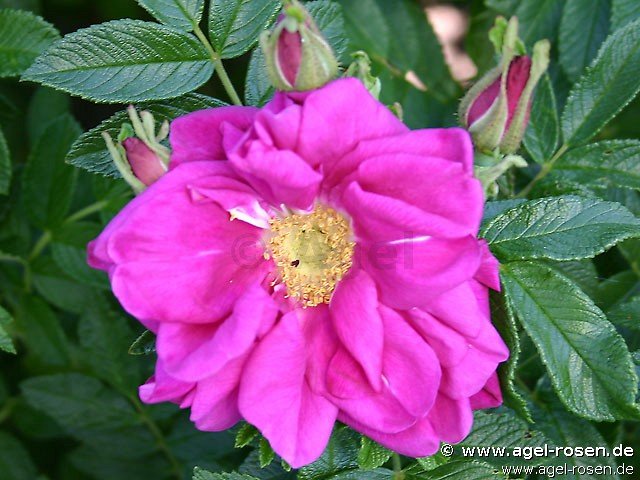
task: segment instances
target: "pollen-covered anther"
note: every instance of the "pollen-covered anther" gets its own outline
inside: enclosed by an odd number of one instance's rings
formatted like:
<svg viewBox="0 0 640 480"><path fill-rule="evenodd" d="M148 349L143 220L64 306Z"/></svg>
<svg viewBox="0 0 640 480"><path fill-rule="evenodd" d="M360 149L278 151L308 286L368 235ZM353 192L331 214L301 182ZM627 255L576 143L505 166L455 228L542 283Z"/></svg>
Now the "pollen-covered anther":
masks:
<svg viewBox="0 0 640 480"><path fill-rule="evenodd" d="M283 218L271 219L270 224L270 235L268 241L269 252L277 266L280 278L287 288L287 295L296 299L305 307L317 306L322 303L329 303L332 294L338 283L352 266L355 242L352 241L351 229L346 218L337 211L319 204L310 214L294 214Z"/></svg>

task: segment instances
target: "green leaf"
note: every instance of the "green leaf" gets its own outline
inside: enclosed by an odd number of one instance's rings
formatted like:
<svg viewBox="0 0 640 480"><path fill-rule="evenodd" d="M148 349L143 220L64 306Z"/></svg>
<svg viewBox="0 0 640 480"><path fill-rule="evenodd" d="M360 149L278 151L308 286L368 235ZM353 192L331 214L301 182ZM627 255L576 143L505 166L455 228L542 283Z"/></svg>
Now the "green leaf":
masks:
<svg viewBox="0 0 640 480"><path fill-rule="evenodd" d="M589 422L575 416L566 411L551 391L547 381L543 378L540 386L536 391L536 396L542 400L543 408L534 408L535 425L549 440L553 444L560 446L577 446L604 447L607 451L611 450L596 427ZM615 473L616 463L613 456L600 455L595 457L576 455L567 456L560 453L556 459L552 459L556 465L566 463L569 469L574 468L574 474L565 476L577 480L592 480L596 479L611 480L621 480L617 474L610 475L606 474L594 476L586 474L580 474L580 470L585 468L592 469L597 466L609 466Z"/></svg>
<svg viewBox="0 0 640 480"><path fill-rule="evenodd" d="M409 71L422 82L432 94L444 103L460 96L460 91L456 82L452 79L451 74L442 54L442 48L420 5L410 0L402 0L394 2L383 0L352 1L342 0L346 28L351 40L352 49L361 49L369 54L378 70L392 74L396 80L410 91L416 91L421 97L425 94L404 79ZM391 93L387 83L383 82L382 100L388 103L399 101L398 96ZM405 103L409 108L412 102L407 99Z"/></svg>
<svg viewBox="0 0 640 480"><path fill-rule="evenodd" d="M28 403L35 408L46 413L73 434L91 431L101 431L134 426L140 424L133 409L125 399L106 387L97 379L76 373L68 373L28 378L22 382L21 389Z"/></svg>
<svg viewBox="0 0 640 480"><path fill-rule="evenodd" d="M129 121L127 111L120 111L96 127L81 135L71 148L66 158L66 162L92 172L113 177L120 177L108 151L101 132L108 132L114 140L119 133L122 123ZM139 111L146 110L152 113L158 122L169 121L193 111L227 105L223 102L200 94L189 94L177 99L168 101L137 105Z"/></svg>
<svg viewBox="0 0 640 480"><path fill-rule="evenodd" d="M23 334L23 339L31 356L37 358L42 365L63 366L70 364L70 349L68 341L56 315L46 303L38 297L30 296L22 299L20 307L16 314L16 323Z"/></svg>
<svg viewBox="0 0 640 480"><path fill-rule="evenodd" d="M0 14L0 78L20 76L47 47L60 37L57 30L50 24L38 16L26 11L7 9L1 9Z"/></svg>
<svg viewBox="0 0 640 480"><path fill-rule="evenodd" d="M635 330L640 332L640 297L634 297L631 301L619 304L606 314L611 322L618 326Z"/></svg>
<svg viewBox="0 0 640 480"><path fill-rule="evenodd" d="M337 428L333 433L325 450L320 458L314 462L300 469L298 475L298 480L313 480L319 478L325 478L334 476L341 472L358 469L358 453L360 444L359 435L347 428Z"/></svg>
<svg viewBox="0 0 640 480"><path fill-rule="evenodd" d="M516 372L521 352L520 339L515 317L511 306L506 300L503 295L493 292L490 294L490 304L492 321L508 348L510 353L509 359L501 364L498 369L498 373L505 405L509 406L527 421L531 421L531 416L526 401L518 391L514 384L516 376Z"/></svg>
<svg viewBox="0 0 640 480"><path fill-rule="evenodd" d="M551 266L555 268L572 281L583 291L589 296L594 299L597 294L599 283L599 276L593 260L588 259L571 261L561 262L553 262Z"/></svg>
<svg viewBox="0 0 640 480"><path fill-rule="evenodd" d="M117 102L121 103L173 98L195 90L207 81L214 71L207 50L195 38L176 29L151 22L132 20L117 20L82 29L66 36L38 58L23 76L23 80L29 80L97 102Z"/></svg>
<svg viewBox="0 0 640 480"><path fill-rule="evenodd" d="M0 431L0 470L3 480L32 480L36 478L37 474L37 470L27 451L17 439L7 433Z"/></svg>
<svg viewBox="0 0 640 480"><path fill-rule="evenodd" d="M8 146L4 134L0 128L0 195L8 195L12 174L12 166Z"/></svg>
<svg viewBox="0 0 640 480"><path fill-rule="evenodd" d="M539 199L527 202L510 209L492 220L483 230L481 234L489 243L493 252L503 260L549 259L558 260L573 260L593 257L603 252L617 243L629 238L640 236L640 221L624 207L617 203L574 196L562 196Z"/></svg>
<svg viewBox="0 0 640 480"><path fill-rule="evenodd" d="M192 480L257 480L255 477L248 475L235 472L230 472L214 473L195 467L194 470Z"/></svg>
<svg viewBox="0 0 640 480"><path fill-rule="evenodd" d="M24 193L27 199L26 208L29 220L36 226L44 229L58 226L64 219L68 211L73 194L77 171L65 164L64 159L71 146L81 133L80 127L70 115L64 115L49 124L33 148L24 171L23 183Z"/></svg>
<svg viewBox="0 0 640 480"><path fill-rule="evenodd" d="M79 283L89 286L104 290L110 290L110 286L108 278L104 272L91 268L87 263L86 245L82 248L55 242L51 246L52 257L55 262L66 275Z"/></svg>
<svg viewBox="0 0 640 480"><path fill-rule="evenodd" d="M204 0L137 0L139 4L158 20L165 24L188 32L193 30L193 26L198 24L202 17L204 6Z"/></svg>
<svg viewBox="0 0 640 480"><path fill-rule="evenodd" d="M304 4L307 9L316 22L319 29L332 47L339 59L347 51L347 42L341 6L334 2L326 0L315 0ZM249 63L245 85L245 97L247 105L264 106L273 95L275 91L267 75L263 48L256 48L252 53Z"/></svg>
<svg viewBox="0 0 640 480"><path fill-rule="evenodd" d="M34 93L30 101L27 116L27 126L30 146L35 144L51 121L70 111L70 97L64 93L44 87L40 87Z"/></svg>
<svg viewBox="0 0 640 480"><path fill-rule="evenodd" d="M282 4L277 0L211 0L209 15L209 31L213 47L222 58L233 58L241 55L251 49L256 43L262 31L268 28L280 10Z"/></svg>
<svg viewBox="0 0 640 480"><path fill-rule="evenodd" d="M57 266L50 256L39 256L31 265L33 283L39 295L52 305L63 310L79 314L83 313L85 309L89 306L93 297L93 290L88 287L69 280L67 275Z"/></svg>
<svg viewBox="0 0 640 480"><path fill-rule="evenodd" d="M549 39L553 44L557 36L563 10L566 0L522 0L519 5L515 14L518 18L520 27L520 36L528 48L532 47L535 42L542 39Z"/></svg>
<svg viewBox="0 0 640 480"><path fill-rule="evenodd" d="M78 326L78 337L84 353L84 361L92 370L96 376L106 381L125 395L135 391L136 387L140 382L139 362L127 355L128 345L133 333L126 319L121 315L111 310L103 296L95 295L92 306L86 310L80 319Z"/></svg>
<svg viewBox="0 0 640 480"><path fill-rule="evenodd" d="M147 355L156 352L155 336L153 333L146 329L128 348L128 353L131 355Z"/></svg>
<svg viewBox="0 0 640 480"><path fill-rule="evenodd" d="M316 0L306 3L305 6L325 38L332 48L337 58L340 59L344 57L348 49L348 39L346 33L343 12L341 5L335 1L327 0Z"/></svg>
<svg viewBox="0 0 640 480"><path fill-rule="evenodd" d="M596 143L573 149L561 156L555 164L549 179L556 179L562 181L575 183L599 189L610 187L622 187L640 190L640 140L611 140Z"/></svg>
<svg viewBox="0 0 640 480"><path fill-rule="evenodd" d="M0 307L0 350L9 353L16 354L15 346L14 346L10 336L5 329L6 326L13 321L10 315L4 308Z"/></svg>
<svg viewBox="0 0 640 480"><path fill-rule="evenodd" d="M365 436L362 436L360 448L357 459L359 467L362 469L375 469L385 464L392 456L393 452L391 451Z"/></svg>
<svg viewBox="0 0 640 480"><path fill-rule="evenodd" d="M570 81L575 82L579 77L585 68L595 57L601 44L608 34L611 5L611 0L567 0L562 16L559 38L559 51L560 63Z"/></svg>
<svg viewBox="0 0 640 480"><path fill-rule="evenodd" d="M275 453L269 442L266 438L262 437L259 443L259 453L260 467L264 468L268 466L272 463L275 458Z"/></svg>
<svg viewBox="0 0 640 480"><path fill-rule="evenodd" d="M244 423L239 429L235 439L235 448L242 448L246 446L252 442L255 437L259 434L259 431L252 425L248 423Z"/></svg>
<svg viewBox="0 0 640 480"><path fill-rule="evenodd" d="M635 0L612 0L612 13L611 26L614 31L625 26L630 23L640 18L640 3Z"/></svg>
<svg viewBox="0 0 640 480"><path fill-rule="evenodd" d="M260 107L264 105L273 97L275 90L270 81L267 75L266 62L263 50L260 48L256 48L251 55L248 67L245 85L245 104Z"/></svg>
<svg viewBox="0 0 640 480"><path fill-rule="evenodd" d="M473 461L461 461L452 461L424 473L419 478L426 480L487 480L506 479L501 475L497 469L485 463Z"/></svg>
<svg viewBox="0 0 640 480"><path fill-rule="evenodd" d="M542 164L550 159L559 146L560 140L560 136L559 121L555 96L552 84L547 74L541 80L536 90L531 112L529 125L525 133L524 144L527 150L535 161Z"/></svg>
<svg viewBox="0 0 640 480"><path fill-rule="evenodd" d="M391 35L390 28L376 0L364 0L354 1L342 0L341 4L344 12L345 24L351 44L351 50L363 49L372 57L380 57L384 58L388 56L391 42Z"/></svg>
<svg viewBox="0 0 640 480"><path fill-rule="evenodd" d="M501 265L502 280L509 299L519 319L536 346L548 371L555 389L568 409L583 417L598 421L612 421L620 418L639 417L638 408L634 405L637 380L630 354L622 338L597 306L576 285L548 266L533 262L519 262Z"/></svg>
<svg viewBox="0 0 640 480"><path fill-rule="evenodd" d="M165 457L158 453L134 458L127 458L120 455L109 455L98 448L88 445L83 445L71 452L68 456L71 463L75 468L86 474L89 478L97 480L151 479L167 478L167 472L171 469ZM117 442L122 441L122 435L113 439Z"/></svg>
<svg viewBox="0 0 640 480"><path fill-rule="evenodd" d="M482 460L497 466L505 465L504 455L497 456L482 454L477 450L487 447L494 447L501 448L508 452L513 452L513 448L534 448L551 442L544 435L533 429L525 422L508 409L503 408L492 413L477 410L474 414L473 428L468 437L461 442L461 447L468 447L475 450L475 456L478 460ZM524 459L516 457L507 453L513 465L528 462ZM466 455L460 455L461 448L456 448L457 454L461 457Z"/></svg>
<svg viewBox="0 0 640 480"><path fill-rule="evenodd" d="M38 14L41 9L40 4L40 0L0 0L0 8L7 8L31 11Z"/></svg>
<svg viewBox="0 0 640 480"><path fill-rule="evenodd" d="M238 469L240 473L258 478L262 480L290 480L296 477L290 473L291 468L285 471L283 461L271 463L268 467L260 468L259 461L259 451L255 448L244 460Z"/></svg>
<svg viewBox="0 0 640 480"><path fill-rule="evenodd" d="M574 86L571 91L562 115L561 123L565 144L574 145L586 142L594 135L635 97L640 89L640 19L610 35L601 48L595 60L582 77Z"/></svg>

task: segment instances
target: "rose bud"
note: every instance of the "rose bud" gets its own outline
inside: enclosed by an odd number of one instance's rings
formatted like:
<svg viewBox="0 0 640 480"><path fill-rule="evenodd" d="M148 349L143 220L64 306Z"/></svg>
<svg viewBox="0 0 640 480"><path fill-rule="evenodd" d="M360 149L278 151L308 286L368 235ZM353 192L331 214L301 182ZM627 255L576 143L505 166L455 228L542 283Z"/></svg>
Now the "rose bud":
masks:
<svg viewBox="0 0 640 480"><path fill-rule="evenodd" d="M154 152L140 139L134 137L130 137L121 142L126 152L127 159L133 173L145 186L149 186L161 177L167 170L166 166L155 152Z"/></svg>
<svg viewBox="0 0 640 480"><path fill-rule="evenodd" d="M160 142L168 136L168 123L164 122L156 135L155 121L151 112L143 111L139 116L135 109L132 105L128 110L132 125L126 123L122 125L121 131L118 137L118 143L115 143L107 132L103 132L103 136L116 167L122 176L137 194L156 181L167 172L170 151Z"/></svg>
<svg viewBox="0 0 640 480"><path fill-rule="evenodd" d="M460 108L460 119L464 127L468 129L472 135L477 148L482 151L493 151L497 149L504 154L514 153L518 150L528 124L533 93L536 85L548 67L550 43L545 39L534 44L533 57L526 56L522 45L517 35L518 24L515 16L504 27L504 37L498 40L493 39L502 53L501 64L489 72L470 89L462 101ZM499 21L495 30L501 28Z"/></svg>
<svg viewBox="0 0 640 480"><path fill-rule="evenodd" d="M263 33L260 40L265 56L268 73L272 83L278 90L289 91L298 91L311 90L322 86L335 78L338 72L338 64L331 47L325 39L306 9L296 0L292 0L285 3L284 12L280 17L273 31Z"/></svg>

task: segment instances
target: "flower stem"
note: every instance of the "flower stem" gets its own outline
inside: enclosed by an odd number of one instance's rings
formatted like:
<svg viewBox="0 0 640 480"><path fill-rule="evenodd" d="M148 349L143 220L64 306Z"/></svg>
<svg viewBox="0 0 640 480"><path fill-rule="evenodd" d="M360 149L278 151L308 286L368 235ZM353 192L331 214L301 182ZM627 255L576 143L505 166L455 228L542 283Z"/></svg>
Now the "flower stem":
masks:
<svg viewBox="0 0 640 480"><path fill-rule="evenodd" d="M557 151L549 161L543 165L541 169L536 176L532 179L530 183L523 188L514 198L526 198L526 197L537 183L548 175L552 170L554 165L559 158L566 152L569 147L567 144L563 144Z"/></svg>
<svg viewBox="0 0 640 480"><path fill-rule="evenodd" d="M138 412L143 423L145 424L156 440L156 444L159 450L168 460L171 467L172 476L178 480L183 480L182 468L175 456L173 454L166 441L162 432L151 416L148 413L138 398L134 395L130 395L128 398Z"/></svg>
<svg viewBox="0 0 640 480"><path fill-rule="evenodd" d="M405 476L404 472L402 468L402 465L400 456L396 453L395 452L392 456L392 461L394 473L393 474L393 480L404 480Z"/></svg>
<svg viewBox="0 0 640 480"><path fill-rule="evenodd" d="M80 210L66 218L61 225L66 225L73 223L101 210L108 205L107 201L102 200L94 203ZM31 261L38 257L51 241L52 239L52 233L48 230L43 232L43 233L36 243L28 257L28 260Z"/></svg>
<svg viewBox="0 0 640 480"><path fill-rule="evenodd" d="M242 102L229 77L223 64L219 54L214 49L204 33L203 33L198 24L193 24L194 32L197 37L208 52L212 63L214 64L215 70L228 96L235 105L242 106Z"/></svg>

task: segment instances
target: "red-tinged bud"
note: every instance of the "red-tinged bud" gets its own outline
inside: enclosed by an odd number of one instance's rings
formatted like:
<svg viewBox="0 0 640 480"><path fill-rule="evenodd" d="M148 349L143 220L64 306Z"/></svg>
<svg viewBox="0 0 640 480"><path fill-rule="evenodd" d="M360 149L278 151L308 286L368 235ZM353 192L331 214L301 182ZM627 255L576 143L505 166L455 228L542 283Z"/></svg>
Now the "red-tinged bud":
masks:
<svg viewBox="0 0 640 480"><path fill-rule="evenodd" d="M147 187L156 181L167 171L168 167L170 152L168 148L161 143L169 134L169 124L165 120L156 133L156 123L152 114L146 110L139 114L131 105L127 110L132 124L124 123L116 143L107 132L103 132L103 137L114 162L120 174L136 193L140 193Z"/></svg>
<svg viewBox="0 0 640 480"><path fill-rule="evenodd" d="M492 151L497 149L502 153L508 154L517 152L524 135L529 119L533 90L548 67L549 59L549 42L545 40L538 42L534 47L533 57L515 54L522 48L517 36L517 18L512 18L508 24L504 23L502 32L504 36L497 41L502 51L502 60L500 65L488 73L471 88L461 103L460 112L461 123L472 133L477 149L484 151Z"/></svg>
<svg viewBox="0 0 640 480"><path fill-rule="evenodd" d="M135 177L147 187L159 179L167 170L167 168L158 155L154 152L140 139L133 137L129 137L122 142L128 162Z"/></svg>
<svg viewBox="0 0 640 480"><path fill-rule="evenodd" d="M314 89L322 86L335 78L338 72L338 63L329 44L324 38L306 9L296 0L291 0L285 3L284 12L279 18L272 32L265 32L261 38L261 43L265 56L268 74L274 86L279 90L292 91L301 91Z"/></svg>

